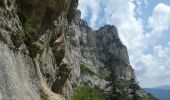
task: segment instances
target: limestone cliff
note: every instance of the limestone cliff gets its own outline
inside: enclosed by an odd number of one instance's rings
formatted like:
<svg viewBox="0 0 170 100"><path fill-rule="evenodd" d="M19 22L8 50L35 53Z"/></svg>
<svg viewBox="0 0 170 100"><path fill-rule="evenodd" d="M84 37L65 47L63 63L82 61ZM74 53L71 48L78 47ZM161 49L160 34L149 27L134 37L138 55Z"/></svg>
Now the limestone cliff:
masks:
<svg viewBox="0 0 170 100"><path fill-rule="evenodd" d="M117 30L115 26L107 25L95 31L89 27L85 21L80 19L80 11L77 10L78 0L0 0L0 100L66 100L70 100L74 99L77 100L75 94L77 88L88 86L90 89L100 91L103 99L112 100L137 100L143 97L149 98L148 96L139 86L137 82L132 68L130 64L126 47L122 43L119 38ZM84 98L85 100L89 99ZM82 100L80 96L80 100Z"/></svg>
<svg viewBox="0 0 170 100"><path fill-rule="evenodd" d="M70 66L72 70L71 69L71 74L69 78L69 84L71 84L72 88L75 89L80 87L84 87L88 85L100 91L102 91L102 93L107 100L138 100L143 97L149 98L146 93L142 90L138 84L135 76L134 71L131 66L129 60L127 49L122 43L120 39L117 30L116 26L106 25L105 26L100 28L99 30L95 31L87 25L87 24L84 20L80 19L80 13L81 12L77 11L75 18L69 27L69 31L66 36L67 43L67 47L66 52L65 54L68 61L71 65ZM117 96L113 96L114 93Z"/></svg>

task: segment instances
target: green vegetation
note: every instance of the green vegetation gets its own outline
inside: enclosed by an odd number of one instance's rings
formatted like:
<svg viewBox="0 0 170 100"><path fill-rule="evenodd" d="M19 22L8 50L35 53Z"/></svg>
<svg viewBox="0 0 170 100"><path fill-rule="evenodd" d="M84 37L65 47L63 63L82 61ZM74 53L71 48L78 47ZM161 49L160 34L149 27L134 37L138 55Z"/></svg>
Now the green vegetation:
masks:
<svg viewBox="0 0 170 100"><path fill-rule="evenodd" d="M107 67L108 65L108 70L112 71L111 72L109 76L109 77L104 78L111 83L106 86L111 87L112 87L112 90L111 88L109 96L110 98L108 99L115 100L122 100L122 99L127 97L128 93L128 82L127 80L118 78L117 72L116 71L118 70L116 70L120 65L122 63L120 59L115 56L115 55L110 52L106 52L104 53L108 55L108 57L110 57L108 61L106 63Z"/></svg>
<svg viewBox="0 0 170 100"><path fill-rule="evenodd" d="M30 53L31 58L32 57L36 57L37 54L41 54L43 50L43 48L39 41L35 42L31 44L30 43L28 47L30 48L28 48Z"/></svg>
<svg viewBox="0 0 170 100"><path fill-rule="evenodd" d="M84 64L80 64L80 70L82 74L86 74L95 75L97 75L92 71Z"/></svg>
<svg viewBox="0 0 170 100"><path fill-rule="evenodd" d="M9 18L14 18L15 17L15 13L12 11L7 11L7 16L8 14Z"/></svg>
<svg viewBox="0 0 170 100"><path fill-rule="evenodd" d="M76 88L74 91L73 100L105 100L105 99L101 92L93 88L88 85L80 88Z"/></svg>
<svg viewBox="0 0 170 100"><path fill-rule="evenodd" d="M148 97L143 97L138 100L159 100L153 96L154 95L148 94Z"/></svg>
<svg viewBox="0 0 170 100"><path fill-rule="evenodd" d="M106 75L102 72L102 68L101 70L100 68L99 73L97 76L102 79L106 79L105 80L107 79Z"/></svg>
<svg viewBox="0 0 170 100"><path fill-rule="evenodd" d="M1 33L0 36L0 41L5 42L3 43L7 43L7 42L3 36L2 35Z"/></svg>
<svg viewBox="0 0 170 100"><path fill-rule="evenodd" d="M104 75L105 74L100 71L97 73L94 72L90 69L84 64L80 64L80 68L81 74L85 75L89 74L90 75L95 75L102 79L105 79L107 77Z"/></svg>
<svg viewBox="0 0 170 100"><path fill-rule="evenodd" d="M24 41L24 36L21 32L17 31L18 32L13 32L12 36L11 37L14 45L18 48Z"/></svg>
<svg viewBox="0 0 170 100"><path fill-rule="evenodd" d="M106 63L106 65L112 67L112 68L117 66L120 65L121 60L112 53L110 52L105 52L105 53L109 58L109 59Z"/></svg>
<svg viewBox="0 0 170 100"><path fill-rule="evenodd" d="M47 97L48 96L43 96L45 95L41 96L41 100L48 100Z"/></svg>
<svg viewBox="0 0 170 100"><path fill-rule="evenodd" d="M118 89L123 91L127 84L127 81L126 81L122 79L119 79L115 81L115 84Z"/></svg>
<svg viewBox="0 0 170 100"><path fill-rule="evenodd" d="M127 97L128 93L127 92L127 81L126 81L122 79L118 79L112 82L115 82L110 84L112 87L111 93L110 96L111 98L110 99L116 100L120 100Z"/></svg>
<svg viewBox="0 0 170 100"><path fill-rule="evenodd" d="M29 20L29 22L28 20L25 24L25 25L24 29L25 27L25 31L27 35L32 32L32 26L31 22L33 22Z"/></svg>
<svg viewBox="0 0 170 100"><path fill-rule="evenodd" d="M38 27L36 27L36 26L39 20L40 19L35 16L30 16L32 17L27 17L27 19L24 24L25 38L25 42L29 50L29 53L31 57L36 57L37 54L41 54L41 53L43 49L41 44L39 40L37 39L39 38ZM35 27L33 27L34 25Z"/></svg>

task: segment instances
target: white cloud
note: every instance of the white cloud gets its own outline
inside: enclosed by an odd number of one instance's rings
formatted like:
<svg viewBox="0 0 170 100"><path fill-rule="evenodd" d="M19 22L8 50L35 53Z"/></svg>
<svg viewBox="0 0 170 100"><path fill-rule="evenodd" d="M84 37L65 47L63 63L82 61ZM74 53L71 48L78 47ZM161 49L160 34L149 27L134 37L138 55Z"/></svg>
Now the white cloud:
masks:
<svg viewBox="0 0 170 100"><path fill-rule="evenodd" d="M96 22L99 16L100 11L101 13L100 2L102 1L98 0L91 0L89 4L89 1L85 0L79 0L79 4L78 9L80 9L82 13L81 17L84 19L85 18L90 16L87 14L91 13L93 15L91 15L89 20L90 24L90 26L94 28L94 29L98 28L96 26Z"/></svg>
<svg viewBox="0 0 170 100"><path fill-rule="evenodd" d="M167 5L162 3L159 4L154 7L152 14L149 18L147 22L148 22L148 27L151 31L147 33L145 33L144 25L144 20L143 20L139 17L137 17L137 8L140 12L141 10L143 5L149 5L148 0L136 0L139 3L137 4L134 3L135 0L91 0L90 3L86 0L82 0L78 1L80 2L79 8L82 12L82 18L84 18L88 16L88 12L92 13L89 20L90 22L90 26L94 28L95 30L97 27L97 21L101 22L105 22L105 24L111 24L115 25L118 29L120 37L124 44L127 46L130 58L131 63L134 68L136 71L139 80L142 86L146 87L155 85L159 85L169 83L170 85L170 78L167 76L170 76L170 67L169 69L170 61L170 42L167 42L167 45L169 45L169 47L165 47L161 45L156 45L159 44L159 40L163 35L167 35L164 33L169 29L170 25L170 6ZM104 11L102 18L98 15L102 12L100 11ZM86 11L87 9L89 7L90 11ZM101 2L102 3L102 7L104 8L101 8ZM95 4L90 4L93 3Z"/></svg>
<svg viewBox="0 0 170 100"><path fill-rule="evenodd" d="M169 84L170 82L170 76L169 78L170 72L170 67L169 69L170 59L169 57L170 53L170 47L164 47L161 45L156 45L154 48L154 52L151 54L142 55L140 58L139 62L138 60L138 65L140 68L141 69L137 69L136 68L137 72L142 72L143 74L138 75L138 79L140 80L140 84L141 84L146 87L156 86L161 85Z"/></svg>
<svg viewBox="0 0 170 100"><path fill-rule="evenodd" d="M170 42L168 42L169 47L170 46Z"/></svg>
<svg viewBox="0 0 170 100"><path fill-rule="evenodd" d="M169 30L168 29L170 25L170 7L168 5L161 3L159 4L155 7L153 11L153 15L149 18L148 23L149 29L150 27L153 31L152 30L151 34L155 34L153 35L163 33L163 31Z"/></svg>
<svg viewBox="0 0 170 100"><path fill-rule="evenodd" d="M142 9L147 7L149 3L148 4L148 0L135 0L136 2L137 7L136 8L136 12L139 16L142 15Z"/></svg>
<svg viewBox="0 0 170 100"><path fill-rule="evenodd" d="M141 41L142 41L144 36L143 33L143 24L141 19L135 17L135 7L136 7L132 0L118 0L120 1L114 0L106 0L108 1L105 6L107 7L103 10L108 13L105 14L105 19L107 19L106 24L112 24L116 25L119 31L120 35L121 38L124 44L129 48L135 50L133 49L139 48L145 46Z"/></svg>
<svg viewBox="0 0 170 100"><path fill-rule="evenodd" d="M168 48L164 47L164 48L160 45L157 46L155 46L154 49L154 53L159 57L164 57L168 58L168 57L170 54L167 53L170 53L170 48Z"/></svg>
<svg viewBox="0 0 170 100"><path fill-rule="evenodd" d="M169 29L170 23L170 8L169 6L162 3L161 3L157 5L156 5L154 9L153 8L152 16L149 17L148 22L148 26L151 30L151 31L147 33L142 33L146 35L143 38L144 44L148 47L141 50L140 50L142 53L138 55L134 55L133 53L129 54L135 57L134 58L135 59L130 59L132 60L130 61L134 63L134 67L136 70L138 75L138 79L139 79L141 85L145 87L149 87L155 85L155 86L157 85L170 84L170 77L169 79L170 74L170 70L169 66L170 62L170 47L164 47L161 45L157 45L155 44L159 44L160 40L159 39L163 36L167 35L165 31L166 31ZM151 52L146 52L149 50ZM143 42L141 41L136 41L139 42ZM136 57L138 59L136 60L135 60ZM142 74L139 73L144 73ZM168 42L167 43L168 45Z"/></svg>
<svg viewBox="0 0 170 100"><path fill-rule="evenodd" d="M85 0L79 0L79 4L78 9L82 10L81 11L81 16L83 19L88 16L88 2Z"/></svg>

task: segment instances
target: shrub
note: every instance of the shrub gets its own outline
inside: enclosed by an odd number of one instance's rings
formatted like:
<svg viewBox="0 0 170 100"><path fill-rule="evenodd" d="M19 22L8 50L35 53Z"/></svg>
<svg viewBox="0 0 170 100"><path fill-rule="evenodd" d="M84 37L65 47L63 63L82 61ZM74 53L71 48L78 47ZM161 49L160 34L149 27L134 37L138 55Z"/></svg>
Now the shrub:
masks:
<svg viewBox="0 0 170 100"><path fill-rule="evenodd" d="M28 33L32 32L32 26L31 21L27 21L25 24L25 30L26 34L30 34Z"/></svg>
<svg viewBox="0 0 170 100"><path fill-rule="evenodd" d="M123 79L119 79L115 81L115 85L116 85L118 89L122 90L126 87L127 83L128 82Z"/></svg>
<svg viewBox="0 0 170 100"><path fill-rule="evenodd" d="M80 64L80 70L82 74L86 74L95 75L97 75L92 71L84 64Z"/></svg>
<svg viewBox="0 0 170 100"><path fill-rule="evenodd" d="M30 56L34 58L35 56L36 58L37 54L41 54L43 52L43 48L39 41L37 41L35 42L31 44L30 43L28 47L30 55Z"/></svg>
<svg viewBox="0 0 170 100"><path fill-rule="evenodd" d="M42 97L41 95L41 100L48 100L47 97L48 96L43 95Z"/></svg>
<svg viewBox="0 0 170 100"><path fill-rule="evenodd" d="M24 36L21 32L17 31L18 32L14 32L11 37L12 41L16 48L17 47L18 48L19 46L20 48L20 46L23 42L25 37Z"/></svg>
<svg viewBox="0 0 170 100"><path fill-rule="evenodd" d="M126 87L127 85L127 81L126 81L122 79L117 79L114 84L115 86L115 90L113 90L113 93L117 95L115 95L117 99L117 97L120 98L124 98L128 95ZM113 85L113 87L114 87L114 86ZM114 97L114 96L113 95L113 97Z"/></svg>
<svg viewBox="0 0 170 100"><path fill-rule="evenodd" d="M2 35L1 33L0 36L0 41L5 42L3 43L7 43L7 42L3 36Z"/></svg>
<svg viewBox="0 0 170 100"><path fill-rule="evenodd" d="M111 100L122 100L122 99L127 97L128 96L127 85L127 81L123 79L112 79L114 80L110 81L111 83L106 86L109 87L111 86L112 88L110 91L110 92L109 96Z"/></svg>
<svg viewBox="0 0 170 100"><path fill-rule="evenodd" d="M93 88L88 85L80 88L76 88L74 91L73 100L105 100L105 99L101 92L100 91Z"/></svg>
<svg viewBox="0 0 170 100"><path fill-rule="evenodd" d="M145 97L140 98L140 100L159 100L152 95L153 94L148 93L148 98L147 96Z"/></svg>

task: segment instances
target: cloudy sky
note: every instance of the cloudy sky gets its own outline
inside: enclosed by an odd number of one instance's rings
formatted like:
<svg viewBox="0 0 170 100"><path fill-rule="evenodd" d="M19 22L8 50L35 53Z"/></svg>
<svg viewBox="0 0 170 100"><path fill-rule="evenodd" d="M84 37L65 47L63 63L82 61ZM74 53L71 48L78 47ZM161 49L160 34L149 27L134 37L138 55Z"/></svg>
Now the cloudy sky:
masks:
<svg viewBox="0 0 170 100"><path fill-rule="evenodd" d="M80 9L82 13L81 17L86 20L93 29L97 29L106 24L109 24L117 26L119 33L121 39L126 46L127 46L130 58L131 64L135 70L136 75L139 82L142 87L152 87L162 85L170 84L170 0L89 0L79 0L79 4L78 9Z"/></svg>

